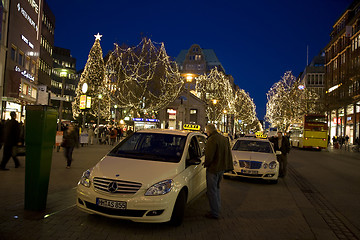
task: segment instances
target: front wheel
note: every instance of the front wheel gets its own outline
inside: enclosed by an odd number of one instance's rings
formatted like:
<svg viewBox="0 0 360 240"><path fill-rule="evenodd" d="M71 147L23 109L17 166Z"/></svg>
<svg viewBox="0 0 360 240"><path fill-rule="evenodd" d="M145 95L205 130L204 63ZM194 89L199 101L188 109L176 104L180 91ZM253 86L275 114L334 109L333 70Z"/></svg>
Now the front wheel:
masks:
<svg viewBox="0 0 360 240"><path fill-rule="evenodd" d="M186 193L183 189L179 194L175 203L173 211L170 222L171 225L175 226L179 226L182 224L184 217L186 202Z"/></svg>

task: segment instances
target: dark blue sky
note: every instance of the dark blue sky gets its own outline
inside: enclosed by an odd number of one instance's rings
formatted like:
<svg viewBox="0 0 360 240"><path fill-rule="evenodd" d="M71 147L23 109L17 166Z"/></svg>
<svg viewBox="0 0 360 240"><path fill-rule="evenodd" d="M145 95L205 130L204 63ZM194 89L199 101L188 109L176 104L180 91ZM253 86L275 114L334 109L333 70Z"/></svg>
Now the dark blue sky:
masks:
<svg viewBox="0 0 360 240"><path fill-rule="evenodd" d="M193 0L177 1L162 0L154 1L131 0L113 1L105 0L101 1L89 0L85 1L77 0L47 0L56 18L55 39L55 45L61 47L70 49L73 57L77 59L77 69L82 69L85 65L90 50L94 42L94 34L99 33L103 35L101 43L104 54L113 49L113 43L136 45L141 41L141 36L146 36L157 42L164 42L168 55L175 58L182 49L187 49L194 43L198 44L203 48L209 48L213 49L228 74L233 76L237 85L249 93L256 105L258 118L263 120L266 110L266 94L272 85L279 80L285 71L292 70L295 77L306 67L307 47L309 45L309 61L323 49L329 41L329 35L335 22L350 4L353 0L278 0L274 1L264 0L250 1L232 0L214 1L210 0L200 1Z"/></svg>

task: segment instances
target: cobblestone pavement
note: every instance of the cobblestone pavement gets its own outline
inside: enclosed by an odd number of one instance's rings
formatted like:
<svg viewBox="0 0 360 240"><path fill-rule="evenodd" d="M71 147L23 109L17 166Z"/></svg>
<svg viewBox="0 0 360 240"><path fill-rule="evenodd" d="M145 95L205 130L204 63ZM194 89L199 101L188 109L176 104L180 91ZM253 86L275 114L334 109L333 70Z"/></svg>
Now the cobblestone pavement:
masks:
<svg viewBox="0 0 360 240"><path fill-rule="evenodd" d="M24 191L25 157L19 158L22 166L16 169L11 159L8 164L10 171L0 171L0 192L1 196L0 209L0 240L71 239L157 239L202 239L206 240L221 239L338 239L300 190L291 175L284 179L280 179L278 184L274 185L258 181L248 181L233 179L224 179L221 185L222 197L222 217L218 220L207 219L203 217L208 209L208 202L204 194L186 208L184 224L178 227L173 227L167 224L148 224L112 219L84 213L75 208L76 192L76 185L83 171L92 166L112 148L107 145L90 145L74 150L74 161L71 169L65 169L66 163L62 152L53 152L52 165L46 211L40 212L24 211Z"/></svg>

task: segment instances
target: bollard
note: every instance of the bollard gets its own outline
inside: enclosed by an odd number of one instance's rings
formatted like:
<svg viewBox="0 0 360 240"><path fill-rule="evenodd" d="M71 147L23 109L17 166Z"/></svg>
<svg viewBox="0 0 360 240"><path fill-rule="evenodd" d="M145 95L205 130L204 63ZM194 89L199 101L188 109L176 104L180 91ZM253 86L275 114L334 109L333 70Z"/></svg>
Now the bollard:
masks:
<svg viewBox="0 0 360 240"><path fill-rule="evenodd" d="M26 134L25 138L26 148L25 182L25 199L24 204L25 210L40 211L45 209L46 205L49 181L51 167L53 147L55 142L57 123L58 111L52 107L41 105L28 105L26 108Z"/></svg>

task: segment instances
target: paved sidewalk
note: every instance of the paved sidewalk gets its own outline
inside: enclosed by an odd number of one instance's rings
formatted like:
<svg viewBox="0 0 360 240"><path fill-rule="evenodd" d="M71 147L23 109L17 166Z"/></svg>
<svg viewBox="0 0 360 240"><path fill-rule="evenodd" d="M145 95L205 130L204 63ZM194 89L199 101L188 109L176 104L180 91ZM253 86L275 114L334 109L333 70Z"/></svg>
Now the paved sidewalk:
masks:
<svg viewBox="0 0 360 240"><path fill-rule="evenodd" d="M226 239L336 239L329 229L299 190L291 178L281 179L277 185L271 185L263 183L245 182L232 179L224 181L221 186L223 210L221 219L217 221L204 218L204 214L208 209L206 196L202 195L186 209L184 225L175 228L165 224L145 224L106 218L81 212L75 207L76 195L76 185L82 173L97 162L112 148L108 145L91 145L74 150L74 160L71 169L65 169L66 162L62 152L54 151L46 210L42 212L34 212L24 211L24 189L25 157L20 158L22 167L15 169L12 160L7 164L11 171L0 171L0 240L65 239L157 239L197 239L201 240ZM309 224L314 224L310 228Z"/></svg>

